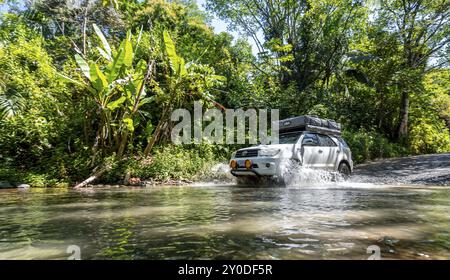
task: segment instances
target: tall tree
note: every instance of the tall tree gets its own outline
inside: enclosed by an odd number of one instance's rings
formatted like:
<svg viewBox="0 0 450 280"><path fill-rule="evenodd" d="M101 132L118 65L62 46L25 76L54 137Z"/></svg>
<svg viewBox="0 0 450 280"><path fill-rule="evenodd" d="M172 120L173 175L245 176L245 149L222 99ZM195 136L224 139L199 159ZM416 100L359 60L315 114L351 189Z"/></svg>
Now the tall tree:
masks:
<svg viewBox="0 0 450 280"><path fill-rule="evenodd" d="M426 73L433 69L449 63L450 21L450 2L447 0L432 0L428 1L418 0L382 0L378 15L378 24L382 26L385 31L395 35L400 46L400 63L403 69L400 74L401 78L401 87L400 109L397 132L397 136L400 140L408 135L408 119L410 104L410 96L415 87L423 78Z"/></svg>
<svg viewBox="0 0 450 280"><path fill-rule="evenodd" d="M366 10L361 1L346 0L342 1L329 0L311 1L303 0L299 1L293 0L208 0L208 8L216 13L222 18L230 22L230 27L240 30L254 39L261 53L271 53L278 59L277 63L282 65L281 81L286 85L293 81L297 86L299 91L302 91L320 80L327 83L332 75L337 65L348 51L351 37L357 38L366 21ZM259 36L262 32L263 38Z"/></svg>
<svg viewBox="0 0 450 280"><path fill-rule="evenodd" d="M43 36L48 39L53 39L60 36L69 40L75 50L80 54L85 55L87 51L87 43L88 35L94 33L90 27L95 23L101 26L107 26L109 34L123 32L125 25L119 10L115 9L119 2L115 1L111 1L89 0L32 0L26 2L26 10L22 13L29 24L40 29Z"/></svg>

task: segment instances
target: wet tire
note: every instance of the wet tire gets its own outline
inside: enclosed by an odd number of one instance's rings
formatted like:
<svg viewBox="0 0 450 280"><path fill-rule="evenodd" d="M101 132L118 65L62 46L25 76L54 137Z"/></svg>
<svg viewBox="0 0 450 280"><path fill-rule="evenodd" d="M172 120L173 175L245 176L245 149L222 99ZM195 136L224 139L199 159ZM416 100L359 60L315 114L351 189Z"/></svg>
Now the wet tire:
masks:
<svg viewBox="0 0 450 280"><path fill-rule="evenodd" d="M339 175L340 174L344 180L346 180L350 177L351 173L350 167L345 162L341 162L338 168Z"/></svg>

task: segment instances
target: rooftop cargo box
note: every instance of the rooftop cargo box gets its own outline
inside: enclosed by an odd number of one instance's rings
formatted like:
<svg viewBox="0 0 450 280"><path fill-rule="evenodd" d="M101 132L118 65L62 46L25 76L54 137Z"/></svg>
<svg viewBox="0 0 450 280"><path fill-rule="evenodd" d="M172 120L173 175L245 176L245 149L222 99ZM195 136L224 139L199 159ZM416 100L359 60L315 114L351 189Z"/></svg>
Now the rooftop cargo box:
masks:
<svg viewBox="0 0 450 280"><path fill-rule="evenodd" d="M312 131L320 133L337 135L341 135L341 124L333 120L327 119L322 119L315 116L306 115L280 120L279 123L279 132L281 133L295 131Z"/></svg>

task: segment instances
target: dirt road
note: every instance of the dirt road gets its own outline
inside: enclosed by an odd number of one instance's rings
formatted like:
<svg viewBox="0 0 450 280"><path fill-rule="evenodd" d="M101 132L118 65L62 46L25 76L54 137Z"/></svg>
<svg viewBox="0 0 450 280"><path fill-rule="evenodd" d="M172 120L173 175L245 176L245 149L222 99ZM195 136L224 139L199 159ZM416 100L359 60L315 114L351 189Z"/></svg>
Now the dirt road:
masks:
<svg viewBox="0 0 450 280"><path fill-rule="evenodd" d="M450 186L450 153L446 153L444 154L434 154L388 159L384 159L364 164L357 165L354 170L354 173L351 179L352 181L373 183L394 184L407 184L430 185L439 185Z"/></svg>

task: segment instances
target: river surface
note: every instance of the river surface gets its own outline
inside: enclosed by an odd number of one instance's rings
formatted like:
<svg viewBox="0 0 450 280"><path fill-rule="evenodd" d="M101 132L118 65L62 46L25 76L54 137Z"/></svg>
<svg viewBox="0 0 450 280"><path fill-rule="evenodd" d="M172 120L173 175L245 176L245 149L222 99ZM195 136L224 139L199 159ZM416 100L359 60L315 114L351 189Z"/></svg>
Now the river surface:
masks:
<svg viewBox="0 0 450 280"><path fill-rule="evenodd" d="M66 249L71 245L79 246L81 259L366 259L371 255L366 252L368 245L378 245L382 259L450 259L450 189L445 187L393 186L343 182L345 183L313 184L283 188L271 187L262 188L240 187L233 185L200 184L193 186L165 186L141 188L119 187L109 187L78 191L67 189L0 190L0 259L67 259L76 252Z"/></svg>

